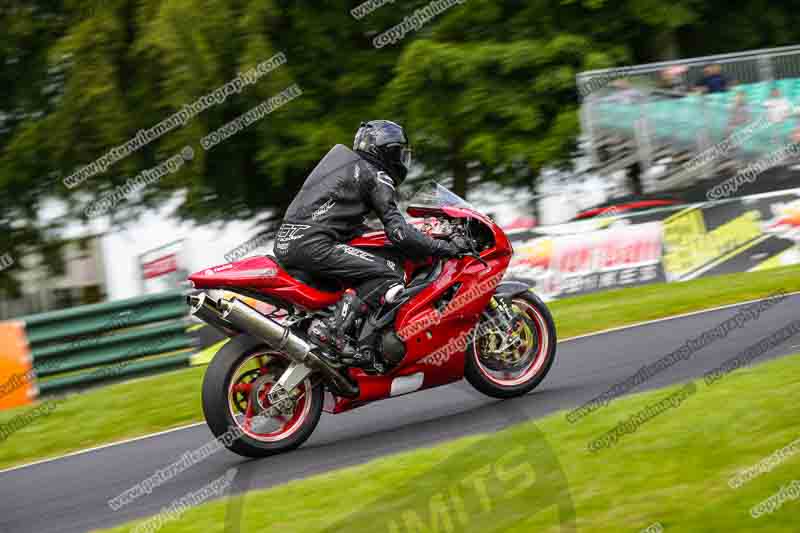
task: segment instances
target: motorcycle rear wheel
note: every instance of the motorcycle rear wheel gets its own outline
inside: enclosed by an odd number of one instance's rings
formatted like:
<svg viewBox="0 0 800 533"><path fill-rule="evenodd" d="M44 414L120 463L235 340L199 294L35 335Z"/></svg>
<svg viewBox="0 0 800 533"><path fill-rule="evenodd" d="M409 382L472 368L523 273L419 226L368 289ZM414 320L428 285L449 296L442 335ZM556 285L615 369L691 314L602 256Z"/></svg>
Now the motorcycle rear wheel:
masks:
<svg viewBox="0 0 800 533"><path fill-rule="evenodd" d="M294 391L296 398L291 407L272 417L269 410L272 406L267 395L288 364L286 357L247 335L241 335L226 343L215 356L205 373L202 390L202 405L206 421L213 434L229 450L242 456L256 458L269 456L297 448L308 439L318 424L323 409L324 389L320 382L313 383L314 376L305 379Z"/></svg>

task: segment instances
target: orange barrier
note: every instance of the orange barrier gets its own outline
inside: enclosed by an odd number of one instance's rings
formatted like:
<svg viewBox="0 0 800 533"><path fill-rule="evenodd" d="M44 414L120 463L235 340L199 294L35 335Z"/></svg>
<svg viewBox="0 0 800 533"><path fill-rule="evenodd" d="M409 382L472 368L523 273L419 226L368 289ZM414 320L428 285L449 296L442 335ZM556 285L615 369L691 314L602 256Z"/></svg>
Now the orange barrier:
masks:
<svg viewBox="0 0 800 533"><path fill-rule="evenodd" d="M0 409L23 405L31 403L36 394L35 376L31 364L32 360L28 345L24 323L19 321L12 321L8 322L0 322Z"/></svg>

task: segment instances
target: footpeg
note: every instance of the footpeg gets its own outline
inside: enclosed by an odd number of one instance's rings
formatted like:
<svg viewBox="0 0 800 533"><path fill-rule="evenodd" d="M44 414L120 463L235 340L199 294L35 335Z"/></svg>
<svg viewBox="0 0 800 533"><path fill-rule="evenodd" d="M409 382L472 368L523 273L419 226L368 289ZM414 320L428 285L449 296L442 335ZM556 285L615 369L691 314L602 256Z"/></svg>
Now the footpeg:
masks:
<svg viewBox="0 0 800 533"><path fill-rule="evenodd" d="M326 323L319 319L314 319L311 324L308 331L310 337L313 342L322 348L327 348L331 346L332 338L331 333Z"/></svg>
<svg viewBox="0 0 800 533"><path fill-rule="evenodd" d="M321 355L328 361L338 366L343 364L353 366L360 366L363 364L359 354L353 346L351 339L345 336L338 336L332 331L330 326L324 320L314 319L308 330L309 336L313 343L319 347Z"/></svg>

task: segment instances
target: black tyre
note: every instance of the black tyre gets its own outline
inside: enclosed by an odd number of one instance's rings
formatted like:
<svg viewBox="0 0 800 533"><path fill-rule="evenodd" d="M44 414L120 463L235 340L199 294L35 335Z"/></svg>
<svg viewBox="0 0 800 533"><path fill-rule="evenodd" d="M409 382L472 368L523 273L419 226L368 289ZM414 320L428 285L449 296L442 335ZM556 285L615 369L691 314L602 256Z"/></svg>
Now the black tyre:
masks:
<svg viewBox="0 0 800 533"><path fill-rule="evenodd" d="M535 388L546 376L554 362L556 350L556 329L551 315L546 305L531 291L527 290L510 298L510 306L515 317L519 318L516 330L512 332L501 332L491 326L491 316L486 312L479 323L479 333L468 347L465 359L465 376L468 382L479 391L494 398L507 399L526 394Z"/></svg>
<svg viewBox="0 0 800 533"><path fill-rule="evenodd" d="M310 437L319 421L323 408L324 390L322 383L313 383L313 374L295 389L297 396L293 408L272 416L265 415L270 406L267 394L289 363L284 356L249 336L241 335L230 341L216 354L205 373L202 390L202 404L206 421L213 434L231 451L246 457L264 457L297 448Z"/></svg>

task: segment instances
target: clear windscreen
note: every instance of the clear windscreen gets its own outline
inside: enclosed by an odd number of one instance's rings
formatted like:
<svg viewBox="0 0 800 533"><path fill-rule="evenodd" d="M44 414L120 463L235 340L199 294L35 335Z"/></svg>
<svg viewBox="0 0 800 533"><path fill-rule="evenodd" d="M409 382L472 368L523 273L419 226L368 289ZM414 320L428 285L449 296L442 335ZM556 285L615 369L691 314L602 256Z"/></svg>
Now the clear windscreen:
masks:
<svg viewBox="0 0 800 533"><path fill-rule="evenodd" d="M399 206L404 214L409 207L437 208L448 207L460 207L478 211L477 209L465 200L437 182L433 181L428 181L413 189L411 193L401 201Z"/></svg>
<svg viewBox="0 0 800 533"><path fill-rule="evenodd" d="M422 218L413 217L407 212L410 207L427 208L460 207L478 211L474 206L444 186L434 181L427 181L420 184L410 184L406 183L400 191L397 204L400 211L408 222L419 224L423 222ZM373 214L365 221L367 226L374 230L383 230L383 225Z"/></svg>

